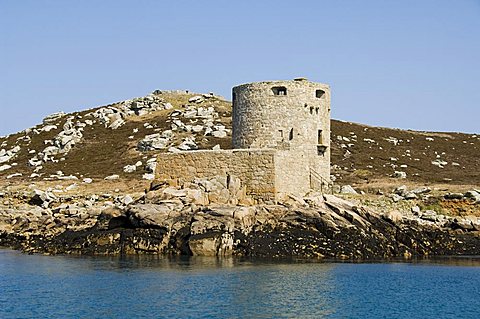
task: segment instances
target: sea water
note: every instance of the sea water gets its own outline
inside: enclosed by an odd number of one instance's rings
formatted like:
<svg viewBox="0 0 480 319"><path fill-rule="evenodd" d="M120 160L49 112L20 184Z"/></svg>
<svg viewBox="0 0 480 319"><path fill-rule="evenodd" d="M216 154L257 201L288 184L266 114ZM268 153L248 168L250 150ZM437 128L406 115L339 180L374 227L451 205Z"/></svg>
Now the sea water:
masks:
<svg viewBox="0 0 480 319"><path fill-rule="evenodd" d="M223 258L172 258L145 256L123 257L84 257L28 255L0 248L0 318L480 318L480 258L449 258L413 262L351 263Z"/></svg>

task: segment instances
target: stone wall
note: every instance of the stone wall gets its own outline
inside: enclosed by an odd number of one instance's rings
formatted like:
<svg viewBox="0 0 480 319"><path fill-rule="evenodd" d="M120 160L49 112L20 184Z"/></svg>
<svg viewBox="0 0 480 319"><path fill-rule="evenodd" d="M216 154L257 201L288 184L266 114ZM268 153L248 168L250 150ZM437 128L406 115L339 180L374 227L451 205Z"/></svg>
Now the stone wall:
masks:
<svg viewBox="0 0 480 319"><path fill-rule="evenodd" d="M197 178L207 178L222 175L233 175L239 178L246 189L247 195L260 202L264 202L275 201L276 197L275 176L275 150L266 150L268 149L257 150L251 149L249 150L194 151L175 153L169 153L159 154L157 159L156 178L157 181L164 181L173 184L183 185L186 182L190 182Z"/></svg>
<svg viewBox="0 0 480 319"><path fill-rule="evenodd" d="M277 151L275 157L275 168L276 182L277 198L281 198L286 194L301 195L301 196L308 192L311 188L310 177L310 163L306 157L292 156L290 151Z"/></svg>

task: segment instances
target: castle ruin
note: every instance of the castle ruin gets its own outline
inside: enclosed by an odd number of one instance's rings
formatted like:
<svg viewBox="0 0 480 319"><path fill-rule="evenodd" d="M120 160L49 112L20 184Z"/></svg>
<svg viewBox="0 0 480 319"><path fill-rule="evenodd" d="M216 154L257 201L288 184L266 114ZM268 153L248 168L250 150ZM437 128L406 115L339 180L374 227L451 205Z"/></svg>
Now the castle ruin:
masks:
<svg viewBox="0 0 480 319"><path fill-rule="evenodd" d="M232 117L233 126L231 150L205 150L160 154L157 161L156 181L179 185L197 178L206 178L220 175L239 177L247 195L259 202L275 202L287 194L303 195L312 190L323 191L330 182L330 90L328 85L313 82L300 78L289 81L269 81L244 84L234 87L232 93L233 104Z"/></svg>

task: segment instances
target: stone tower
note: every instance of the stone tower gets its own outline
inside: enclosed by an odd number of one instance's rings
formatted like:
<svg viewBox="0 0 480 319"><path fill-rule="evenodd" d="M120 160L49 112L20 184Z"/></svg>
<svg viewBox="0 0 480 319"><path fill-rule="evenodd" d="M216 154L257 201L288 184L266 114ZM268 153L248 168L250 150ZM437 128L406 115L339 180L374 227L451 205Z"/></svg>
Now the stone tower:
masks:
<svg viewBox="0 0 480 319"><path fill-rule="evenodd" d="M279 188L292 193L304 193L311 189L320 189L330 182L330 90L328 85L324 84L311 82L302 78L289 81L275 81L251 83L240 85L233 88L233 128L232 145L234 149L277 149L276 166L276 183Z"/></svg>

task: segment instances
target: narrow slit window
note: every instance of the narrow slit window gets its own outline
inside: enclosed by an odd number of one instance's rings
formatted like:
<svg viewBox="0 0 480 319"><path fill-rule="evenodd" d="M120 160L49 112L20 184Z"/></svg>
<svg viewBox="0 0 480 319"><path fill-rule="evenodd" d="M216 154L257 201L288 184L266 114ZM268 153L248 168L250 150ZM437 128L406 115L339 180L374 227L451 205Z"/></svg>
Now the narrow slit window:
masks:
<svg viewBox="0 0 480 319"><path fill-rule="evenodd" d="M287 88L285 87L273 87L272 90L274 94L274 95L278 95L283 96L287 95Z"/></svg>
<svg viewBox="0 0 480 319"><path fill-rule="evenodd" d="M281 142L283 139L283 130L278 130L278 138Z"/></svg>
<svg viewBox="0 0 480 319"><path fill-rule="evenodd" d="M317 139L318 139L317 143L318 145L322 145L323 143L323 139L322 135L323 131L322 130L318 130L318 135Z"/></svg>
<svg viewBox="0 0 480 319"><path fill-rule="evenodd" d="M289 133L289 140L293 140L294 132L293 128L292 128Z"/></svg>
<svg viewBox="0 0 480 319"><path fill-rule="evenodd" d="M316 98L321 98L325 95L325 91L319 89L317 90L316 90L315 94Z"/></svg>

